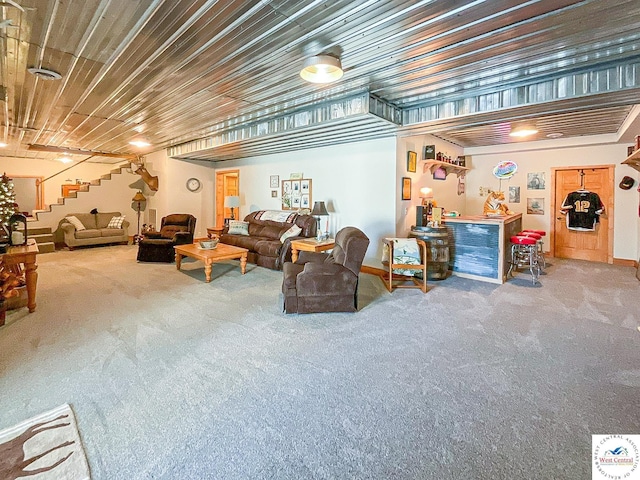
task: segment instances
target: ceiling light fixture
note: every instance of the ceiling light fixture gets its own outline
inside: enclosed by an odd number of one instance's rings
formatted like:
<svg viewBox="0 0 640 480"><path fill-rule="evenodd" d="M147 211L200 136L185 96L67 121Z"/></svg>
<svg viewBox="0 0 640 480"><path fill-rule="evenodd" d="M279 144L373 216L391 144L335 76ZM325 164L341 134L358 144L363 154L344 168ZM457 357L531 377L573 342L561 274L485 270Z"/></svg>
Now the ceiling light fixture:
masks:
<svg viewBox="0 0 640 480"><path fill-rule="evenodd" d="M305 80L312 83L321 83L319 84L330 83L338 80L343 76L343 72L340 59L332 55L324 54L319 54L305 59L303 67L299 75Z"/></svg>
<svg viewBox="0 0 640 480"><path fill-rule="evenodd" d="M65 156L58 158L58 161L62 162L63 164L67 164L72 162L73 160L70 158L66 156Z"/></svg>
<svg viewBox="0 0 640 480"><path fill-rule="evenodd" d="M142 137L138 137L131 140L129 143L130 144L137 147L142 148L151 146L151 144L147 139Z"/></svg>
<svg viewBox="0 0 640 480"><path fill-rule="evenodd" d="M559 132L553 132L546 135L547 138L555 139L560 138L563 136L563 133Z"/></svg>
<svg viewBox="0 0 640 480"><path fill-rule="evenodd" d="M0 148L5 148L9 145L5 142L0 142Z"/></svg>
<svg viewBox="0 0 640 480"><path fill-rule="evenodd" d="M41 68L31 67L33 68L28 68L28 72L32 74L38 78L44 80L58 80L62 78L60 74L52 70Z"/></svg>
<svg viewBox="0 0 640 480"><path fill-rule="evenodd" d="M530 136L539 133L537 129L531 125L523 125L511 129L509 135L512 137L516 137L520 138Z"/></svg>

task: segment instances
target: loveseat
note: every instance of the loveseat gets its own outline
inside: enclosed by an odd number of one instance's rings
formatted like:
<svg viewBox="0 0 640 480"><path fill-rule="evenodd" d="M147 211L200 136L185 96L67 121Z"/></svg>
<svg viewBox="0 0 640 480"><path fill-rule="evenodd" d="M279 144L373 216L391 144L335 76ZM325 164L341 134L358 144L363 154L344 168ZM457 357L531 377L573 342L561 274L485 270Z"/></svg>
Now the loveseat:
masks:
<svg viewBox="0 0 640 480"><path fill-rule="evenodd" d="M74 213L66 215L59 223L58 230L63 232L63 242L71 249L78 246L86 246L116 243L128 243L129 239L128 230L129 222L121 216L121 212L109 212L105 213ZM118 219L123 218L122 221L117 220L112 222L114 218Z"/></svg>
<svg viewBox="0 0 640 480"><path fill-rule="evenodd" d="M281 270L286 261L291 261L291 241L302 238L315 237L317 229L317 220L311 215L300 215L296 212L282 211L259 210L251 213L244 218L244 222L238 222L230 221L230 226L225 228L220 236L220 242L248 249L248 261L270 269ZM300 232L293 228L296 233L291 237L289 231L295 226L300 227ZM244 224L240 230L234 228L238 224ZM242 231L242 233L229 233L235 231Z"/></svg>

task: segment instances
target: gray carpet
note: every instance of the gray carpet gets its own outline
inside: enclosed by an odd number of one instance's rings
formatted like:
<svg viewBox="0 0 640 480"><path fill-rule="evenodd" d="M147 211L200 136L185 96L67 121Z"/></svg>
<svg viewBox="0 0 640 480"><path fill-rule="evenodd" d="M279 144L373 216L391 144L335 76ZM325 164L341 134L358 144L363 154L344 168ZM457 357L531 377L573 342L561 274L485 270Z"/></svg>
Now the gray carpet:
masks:
<svg viewBox="0 0 640 480"><path fill-rule="evenodd" d="M72 404L94 479L580 479L591 478L591 434L640 433L639 301L640 285L632 268L556 259L535 288L524 273L502 286L455 278L430 283L431 291L399 290L390 295L377 277L361 274L360 311L354 314L284 315L281 309L281 273L250 265L242 277L236 261L214 266L212 283L206 284L201 264L186 260L180 273L170 264L137 264L134 246L113 246L52 253L39 257L38 309L31 315L24 309L8 313L7 326L0 328L0 429L64 403Z"/></svg>

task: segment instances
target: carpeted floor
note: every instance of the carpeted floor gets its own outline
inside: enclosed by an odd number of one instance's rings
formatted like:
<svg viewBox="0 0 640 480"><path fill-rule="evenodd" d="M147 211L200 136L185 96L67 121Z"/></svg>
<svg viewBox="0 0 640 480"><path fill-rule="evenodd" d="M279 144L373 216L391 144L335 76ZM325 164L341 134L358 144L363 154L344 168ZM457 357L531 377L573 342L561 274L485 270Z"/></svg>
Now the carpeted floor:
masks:
<svg viewBox="0 0 640 480"><path fill-rule="evenodd" d="M186 259L179 273L172 264L137 264L134 246L114 246L58 252L39 256L38 308L32 315L23 310L10 312L0 332L0 429L67 402L73 407L93 479L109 479L580 479L591 478L591 434L640 433L640 302L640 285L632 268L556 259L535 288L524 273L502 286L455 278L430 283L431 291L399 290L390 295L376 276L360 275L360 311L354 314L283 315L280 273L251 265L243 277L236 261L214 266L212 283L205 284L202 265Z"/></svg>

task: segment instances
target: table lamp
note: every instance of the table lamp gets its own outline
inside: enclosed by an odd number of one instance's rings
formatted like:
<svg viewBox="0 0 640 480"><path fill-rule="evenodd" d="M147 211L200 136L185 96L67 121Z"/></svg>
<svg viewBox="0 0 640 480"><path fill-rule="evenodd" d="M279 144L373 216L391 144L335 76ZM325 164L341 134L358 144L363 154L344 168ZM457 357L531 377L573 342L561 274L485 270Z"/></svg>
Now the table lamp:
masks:
<svg viewBox="0 0 640 480"><path fill-rule="evenodd" d="M224 199L224 207L229 208L230 208L231 212L231 216L230 218L231 220L235 220L234 209L240 206L240 197L238 196L226 196Z"/></svg>
<svg viewBox="0 0 640 480"><path fill-rule="evenodd" d="M311 214L317 218L317 240L322 240L324 237L320 224L321 220L320 216L328 216L329 214L323 201L318 201L313 203L314 205ZM328 229L328 218L327 220L327 231Z"/></svg>

